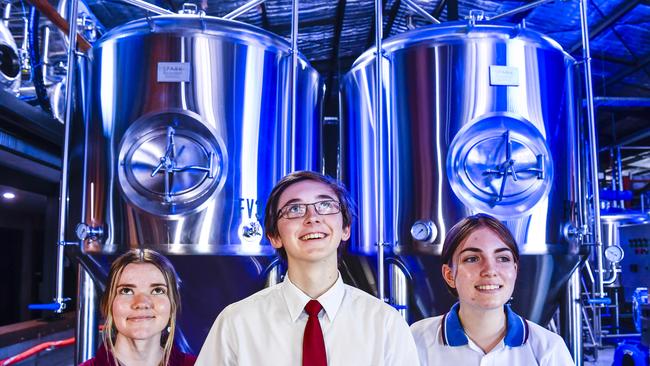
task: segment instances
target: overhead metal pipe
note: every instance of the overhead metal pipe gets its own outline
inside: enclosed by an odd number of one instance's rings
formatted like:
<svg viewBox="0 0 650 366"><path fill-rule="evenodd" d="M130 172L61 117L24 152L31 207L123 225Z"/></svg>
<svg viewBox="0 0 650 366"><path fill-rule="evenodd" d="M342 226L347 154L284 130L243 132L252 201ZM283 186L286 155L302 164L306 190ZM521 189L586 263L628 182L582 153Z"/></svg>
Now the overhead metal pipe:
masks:
<svg viewBox="0 0 650 366"><path fill-rule="evenodd" d="M162 8L148 2L141 0L119 0L123 2L137 7L159 15L174 14L172 11Z"/></svg>
<svg viewBox="0 0 650 366"><path fill-rule="evenodd" d="M596 288L598 293L596 295L601 298L605 296L603 283L604 279L603 254L599 191L598 176L598 153L596 143L596 133L592 78L590 49L587 16L587 0L580 0L580 9L581 31L583 46L583 63L585 75L586 104L587 113L590 167L592 192L593 224L593 238L596 258L597 272L597 281Z"/></svg>
<svg viewBox="0 0 650 366"><path fill-rule="evenodd" d="M492 17L487 17L486 20L490 21L495 20L506 17L511 16L515 14L529 10L549 2L555 1L557 0L539 0L529 4L516 8L494 16Z"/></svg>
<svg viewBox="0 0 650 366"><path fill-rule="evenodd" d="M234 10L222 17L222 19L232 20L245 13L257 6L265 2L265 0L252 0Z"/></svg>
<svg viewBox="0 0 650 366"><path fill-rule="evenodd" d="M402 1L410 8L416 12L416 13L432 23L436 24L440 24L441 22L437 19L431 15L425 10L418 5L412 0L400 0Z"/></svg>
<svg viewBox="0 0 650 366"><path fill-rule="evenodd" d="M639 107L641 108L646 107L650 107L650 98L640 97L593 97L594 108L605 107ZM583 100L583 105L586 106L587 100Z"/></svg>

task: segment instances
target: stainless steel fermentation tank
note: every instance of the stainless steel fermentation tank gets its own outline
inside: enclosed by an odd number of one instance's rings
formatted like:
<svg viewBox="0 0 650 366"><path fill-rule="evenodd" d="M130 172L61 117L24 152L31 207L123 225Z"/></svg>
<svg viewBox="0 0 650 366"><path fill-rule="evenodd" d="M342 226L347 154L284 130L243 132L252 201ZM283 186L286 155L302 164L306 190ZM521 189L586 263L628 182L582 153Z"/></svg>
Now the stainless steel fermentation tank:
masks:
<svg viewBox="0 0 650 366"><path fill-rule="evenodd" d="M410 312L410 321L447 311L453 301L443 285L439 256L447 231L463 217L480 212L488 213L502 220L512 231L523 254L513 304L518 311L533 321L548 322L567 280L580 261L578 240L565 234L582 225L579 218L579 197L583 188L579 178L578 143L574 113L572 69L574 61L556 42L534 31L511 25L456 22L413 30L384 41L381 85L383 98L381 126L374 118L375 55L372 49L360 56L341 83L341 174L358 204L358 223L354 228L349 251L356 254L375 256L381 226L388 255L391 300Z"/></svg>
<svg viewBox="0 0 650 366"><path fill-rule="evenodd" d="M112 258L131 248L142 247L151 248L168 255L177 268L183 283L183 308L180 325L194 351L198 352L213 320L224 306L264 287L267 272L272 270L275 251L263 237L261 217L266 199L274 184L288 172L300 169L320 170L320 127L323 84L318 74L301 55L298 60L295 124L291 119L290 75L292 60L289 43L276 35L246 24L199 15L165 15L134 21L112 30L94 45L91 54L92 66L87 86L89 97L84 126L77 126L73 132L71 161L77 161L77 178L71 182L70 205L83 207L79 217L69 220L71 224L81 223L75 232L82 240L84 254L108 265Z"/></svg>

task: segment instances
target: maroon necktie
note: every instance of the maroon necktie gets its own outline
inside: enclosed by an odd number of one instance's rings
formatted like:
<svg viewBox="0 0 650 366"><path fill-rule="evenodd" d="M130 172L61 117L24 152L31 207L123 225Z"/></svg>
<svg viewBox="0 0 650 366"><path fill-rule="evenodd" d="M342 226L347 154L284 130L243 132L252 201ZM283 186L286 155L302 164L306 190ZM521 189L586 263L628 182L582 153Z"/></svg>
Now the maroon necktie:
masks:
<svg viewBox="0 0 650 366"><path fill-rule="evenodd" d="M303 340L303 357L302 366L327 366L327 360L323 336L318 317L319 312L322 308L321 304L316 300L311 300L305 305L305 310L309 317L305 328Z"/></svg>

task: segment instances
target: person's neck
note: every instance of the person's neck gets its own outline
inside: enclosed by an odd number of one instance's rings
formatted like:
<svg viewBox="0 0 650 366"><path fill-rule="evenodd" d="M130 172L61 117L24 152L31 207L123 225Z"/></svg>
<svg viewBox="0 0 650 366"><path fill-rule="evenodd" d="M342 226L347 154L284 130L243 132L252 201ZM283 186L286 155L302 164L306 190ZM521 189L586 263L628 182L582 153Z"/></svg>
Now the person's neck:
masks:
<svg viewBox="0 0 650 366"><path fill-rule="evenodd" d="M459 316L466 335L479 347L486 353L489 353L504 337L506 333L506 318L503 307L488 310L475 308L470 306L464 306L461 304L459 311Z"/></svg>
<svg viewBox="0 0 650 366"><path fill-rule="evenodd" d="M291 282L312 299L317 299L334 285L338 278L338 271L336 262L332 265L315 265L312 263L307 263L297 262L288 264L288 275Z"/></svg>
<svg viewBox="0 0 650 366"><path fill-rule="evenodd" d="M118 333L115 343L115 356L122 364L130 366L146 366L159 365L163 356L163 349L160 345L160 337L155 337L145 340L136 340L122 336Z"/></svg>

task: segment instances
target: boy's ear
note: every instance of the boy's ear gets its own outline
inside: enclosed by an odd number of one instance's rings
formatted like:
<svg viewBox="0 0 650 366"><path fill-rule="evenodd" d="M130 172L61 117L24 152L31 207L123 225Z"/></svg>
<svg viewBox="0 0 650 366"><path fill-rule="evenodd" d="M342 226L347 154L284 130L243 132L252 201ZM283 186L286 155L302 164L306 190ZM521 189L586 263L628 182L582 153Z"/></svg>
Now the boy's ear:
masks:
<svg viewBox="0 0 650 366"><path fill-rule="evenodd" d="M279 249L283 247L282 241L281 241L279 237L273 237L269 236L268 238L272 245L275 249Z"/></svg>
<svg viewBox="0 0 650 366"><path fill-rule="evenodd" d="M351 230L350 226L346 226L348 227L343 227L342 236L342 241L346 241L350 238L351 234Z"/></svg>

